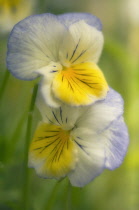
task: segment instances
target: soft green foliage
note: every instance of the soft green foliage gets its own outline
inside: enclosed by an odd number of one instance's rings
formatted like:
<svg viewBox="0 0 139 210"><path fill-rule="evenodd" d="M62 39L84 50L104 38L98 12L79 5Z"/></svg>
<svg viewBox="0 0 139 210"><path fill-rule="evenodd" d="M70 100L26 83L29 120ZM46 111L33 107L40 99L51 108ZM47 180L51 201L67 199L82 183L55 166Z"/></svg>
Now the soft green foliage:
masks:
<svg viewBox="0 0 139 210"><path fill-rule="evenodd" d="M81 189L70 186L67 179L58 182L54 180L46 180L38 177L33 169L26 169L27 155L27 148L30 141L39 117L39 112L35 109L33 113L32 130L27 130L30 117L30 113L33 109L30 105L32 99L33 88L37 81L30 82L18 80L9 74L5 67L6 47L7 39L8 35L1 34L0 39L0 210L51 210L49 209L58 210L64 209L81 210L133 210L139 209L139 201L138 197L139 191L138 177L139 171L139 155L138 151L139 143L139 131L138 127L139 123L138 111L139 103L139 67L137 43L134 46L135 37L139 37L139 30L135 30L138 26L128 23L128 19L124 18L118 8L122 8L122 1L106 1L105 8L103 12L104 0L93 0L79 0L74 4L75 0L69 1L59 1L56 6L56 1L52 1L38 1L38 9L37 7L35 13L50 12L56 13L65 12L91 12L96 15L102 20L104 27L105 46L99 64L104 73L109 85L114 89L121 93L125 102L125 119L129 129L130 137L130 145L126 157L122 166L114 171L104 171L101 175L88 185ZM28 131L28 139L26 137ZM109 8L111 4L111 11ZM106 12L107 10L112 12Z"/></svg>

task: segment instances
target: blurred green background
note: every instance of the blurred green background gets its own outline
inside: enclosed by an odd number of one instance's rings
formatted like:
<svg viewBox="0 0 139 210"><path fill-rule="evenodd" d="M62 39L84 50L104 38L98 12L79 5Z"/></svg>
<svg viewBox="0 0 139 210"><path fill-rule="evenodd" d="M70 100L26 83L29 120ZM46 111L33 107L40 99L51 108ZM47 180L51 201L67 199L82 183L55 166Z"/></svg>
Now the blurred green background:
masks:
<svg viewBox="0 0 139 210"><path fill-rule="evenodd" d="M138 210L139 208L139 0L69 0L23 0L25 1L17 0L0 0L0 210L46 210L50 209L57 210L64 210L68 209L77 210ZM105 170L100 176L83 188L69 187L66 179L56 185L56 180L46 180L38 177L33 169L26 169L26 153L25 149L26 139L26 133L28 114L33 88L37 81L28 82L19 80L7 73L5 64L6 52L6 47L9 34L14 24L28 15L35 14L46 13L47 12L57 14L69 12L88 12L93 14L100 18L103 24L103 30L105 41L103 52L99 64L104 73L109 85L114 89L121 93L125 102L125 112L124 117L129 129L130 138L130 142L127 154L122 165L117 169L113 171ZM38 113L36 109L33 114L33 119L32 134L34 131L38 117ZM9 7L4 5L7 2L12 3Z"/></svg>

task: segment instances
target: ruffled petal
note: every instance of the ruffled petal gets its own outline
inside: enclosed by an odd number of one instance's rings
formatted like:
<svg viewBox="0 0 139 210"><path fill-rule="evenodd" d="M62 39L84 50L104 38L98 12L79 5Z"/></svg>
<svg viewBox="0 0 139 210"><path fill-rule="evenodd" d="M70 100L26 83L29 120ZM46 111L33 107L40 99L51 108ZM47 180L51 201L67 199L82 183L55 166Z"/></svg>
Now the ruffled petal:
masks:
<svg viewBox="0 0 139 210"><path fill-rule="evenodd" d="M123 100L120 94L110 88L110 89L105 99L104 100L95 102L94 104L86 107L84 107L84 113L79 118L77 122L77 127L87 127L92 129L97 133L101 133L109 127L111 123L123 114Z"/></svg>
<svg viewBox="0 0 139 210"><path fill-rule="evenodd" d="M84 62L91 61L96 63L98 60L100 56L102 50L103 44L103 36L101 31L99 31L94 27L92 27L84 22L85 21L80 21L71 25L68 29L64 36L63 42L60 47L59 55L60 61L64 66L69 66L73 64L78 64Z"/></svg>
<svg viewBox="0 0 139 210"><path fill-rule="evenodd" d="M75 165L76 161L75 155L76 151L73 141L70 140L70 132L68 131L62 130L61 127L52 124L40 123L36 131L32 142L30 147L29 156L29 167L33 167L36 171L39 176L46 178L54 178L58 179L63 177L73 169Z"/></svg>
<svg viewBox="0 0 139 210"><path fill-rule="evenodd" d="M87 128L88 127L82 128L78 128L74 130L73 131L71 135L72 135L77 148L78 160L75 169L68 175L72 185L75 186L82 187L87 184L91 181L97 176L105 169L108 169L113 170L121 165L125 156L129 142L129 138L127 128L123 120L123 117L121 117L114 121L113 121L107 129L101 133L96 133L92 125L92 130Z"/></svg>
<svg viewBox="0 0 139 210"><path fill-rule="evenodd" d="M7 65L8 68L14 76L20 79L27 80L31 80L37 77L38 75L35 71L47 65L51 61L58 61L58 50L65 31L65 27L58 21L56 16L51 14L43 14L41 15L37 15L31 16L23 20L16 25L13 29L10 35L8 44Z"/></svg>
<svg viewBox="0 0 139 210"><path fill-rule="evenodd" d="M102 30L102 25L100 20L95 16L91 14L87 13L65 13L67 14L58 15L58 19L64 24L68 27L76 22L81 21L79 20L84 20L87 24L94 27L99 30Z"/></svg>
<svg viewBox="0 0 139 210"><path fill-rule="evenodd" d="M69 176L70 181L73 186L82 187L87 184L91 181L97 176L104 170L105 158L105 153L103 144L100 144L95 135L92 131L87 129L88 128L80 129L77 128L71 135L75 136L74 137L74 141L76 145L78 157L77 163L75 169L72 170L70 174L69 172L68 178Z"/></svg>
<svg viewBox="0 0 139 210"><path fill-rule="evenodd" d="M123 119L123 117L121 117L119 118L113 122L111 124L109 128L101 134L100 135L100 141L104 143L105 149L106 160L105 167L111 170L113 170L118 167L120 166L123 161L124 157L126 153L129 142L129 140L128 131Z"/></svg>
<svg viewBox="0 0 139 210"><path fill-rule="evenodd" d="M69 68L65 68L65 69L57 73L53 80L52 87L52 89L54 96L63 102L67 104L76 106L92 104L93 103L97 100L101 100L101 99L105 98L109 88L103 74L96 64L94 63L89 62L87 63L77 64Z"/></svg>

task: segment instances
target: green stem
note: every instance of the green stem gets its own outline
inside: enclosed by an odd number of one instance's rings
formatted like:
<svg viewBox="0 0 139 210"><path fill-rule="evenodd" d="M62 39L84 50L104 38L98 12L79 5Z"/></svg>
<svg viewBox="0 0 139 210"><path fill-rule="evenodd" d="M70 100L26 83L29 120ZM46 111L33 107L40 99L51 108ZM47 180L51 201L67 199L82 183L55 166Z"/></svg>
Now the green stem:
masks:
<svg viewBox="0 0 139 210"><path fill-rule="evenodd" d="M10 74L8 70L6 70L2 84L0 90L0 97L1 99L3 95L8 81Z"/></svg>
<svg viewBox="0 0 139 210"><path fill-rule="evenodd" d="M72 187L68 179L68 188L67 193L66 206L66 210L72 210Z"/></svg>
<svg viewBox="0 0 139 210"><path fill-rule="evenodd" d="M14 132L10 140L10 145L7 149L7 154L6 156L8 161L10 161L8 160L12 158L10 157L12 157L17 145L17 141L19 140L19 137L21 134L22 129L24 125L26 116L26 111L21 117L17 123L16 128L15 127Z"/></svg>
<svg viewBox="0 0 139 210"><path fill-rule="evenodd" d="M57 181L53 189L49 198L47 202L44 206L43 210L51 210L52 209L52 205L54 204L55 197L57 193L59 186L60 181Z"/></svg>
<svg viewBox="0 0 139 210"><path fill-rule="evenodd" d="M31 137L31 132L33 116L33 112L35 104L36 97L38 88L38 85L35 85L33 91L33 93L30 106L28 115L27 124L26 137L25 142L24 159L24 164L23 179L23 183L22 200L22 209L24 210L28 209L29 191L28 193L29 189L29 178L28 161L28 154L29 144Z"/></svg>

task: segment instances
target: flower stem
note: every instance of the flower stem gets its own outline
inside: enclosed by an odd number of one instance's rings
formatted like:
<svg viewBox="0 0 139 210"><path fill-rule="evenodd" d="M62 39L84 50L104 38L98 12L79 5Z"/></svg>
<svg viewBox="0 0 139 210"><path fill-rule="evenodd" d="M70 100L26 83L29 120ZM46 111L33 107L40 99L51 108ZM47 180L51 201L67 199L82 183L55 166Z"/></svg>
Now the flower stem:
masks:
<svg viewBox="0 0 139 210"><path fill-rule="evenodd" d="M26 120L27 113L25 112L18 121L15 130L14 128L14 132L12 136L11 137L10 144L8 148L7 149L6 157L7 159L5 160L9 161L10 158L11 160L11 156L12 157L17 145L17 141L18 141L22 131L22 129L25 123L25 118Z"/></svg>
<svg viewBox="0 0 139 210"><path fill-rule="evenodd" d="M48 200L46 204L43 209L46 210L51 210L52 208L53 203L54 205L55 196L58 190L60 181L57 181L54 187Z"/></svg>
<svg viewBox="0 0 139 210"><path fill-rule="evenodd" d="M68 179L68 186L67 193L66 206L66 210L71 210L72 208L72 187Z"/></svg>
<svg viewBox="0 0 139 210"><path fill-rule="evenodd" d="M4 93L4 91L6 87L10 74L8 70L6 70L2 84L0 90L0 97L1 99Z"/></svg>
<svg viewBox="0 0 139 210"><path fill-rule="evenodd" d="M27 166L28 164L28 154L29 144L31 137L31 132L33 116L33 112L35 104L36 97L38 88L38 84L34 86L32 97L29 109L28 117L27 122L27 126L25 143L24 158L24 164L23 179L23 183L22 200L22 208L23 210L27 210L28 208L29 192L29 171Z"/></svg>

